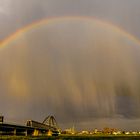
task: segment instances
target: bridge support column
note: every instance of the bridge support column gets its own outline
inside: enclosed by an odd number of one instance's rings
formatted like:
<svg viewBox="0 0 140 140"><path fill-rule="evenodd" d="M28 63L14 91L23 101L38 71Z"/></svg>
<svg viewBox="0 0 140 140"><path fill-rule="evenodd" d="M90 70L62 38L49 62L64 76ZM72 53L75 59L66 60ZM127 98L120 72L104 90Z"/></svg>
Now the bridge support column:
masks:
<svg viewBox="0 0 140 140"><path fill-rule="evenodd" d="M52 136L52 131L50 130L47 132L47 136Z"/></svg>
<svg viewBox="0 0 140 140"><path fill-rule="evenodd" d="M0 135L4 134L3 133L3 131L0 131Z"/></svg>
<svg viewBox="0 0 140 140"><path fill-rule="evenodd" d="M16 134L17 130L15 128L13 132L14 134L15 136L17 133Z"/></svg>
<svg viewBox="0 0 140 140"><path fill-rule="evenodd" d="M28 131L26 129L24 133L25 133L25 137L26 136L28 135Z"/></svg>
<svg viewBox="0 0 140 140"><path fill-rule="evenodd" d="M39 134L39 130L35 129L33 133L33 136L38 136Z"/></svg>

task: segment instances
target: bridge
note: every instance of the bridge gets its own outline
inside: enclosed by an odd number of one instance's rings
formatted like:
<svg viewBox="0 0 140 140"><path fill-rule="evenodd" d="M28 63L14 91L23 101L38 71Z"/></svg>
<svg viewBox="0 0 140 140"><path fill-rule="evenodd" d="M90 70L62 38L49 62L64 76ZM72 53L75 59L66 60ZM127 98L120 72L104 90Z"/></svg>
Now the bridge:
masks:
<svg viewBox="0 0 140 140"><path fill-rule="evenodd" d="M27 120L25 127L24 125L20 125L5 123L3 121L3 118L1 119L0 120L2 120L0 123L0 135L26 135L24 136L32 135L36 136L41 135L51 135L49 136L53 135L57 136L60 132L60 128L59 128L57 123L54 117L53 116L50 116L46 117L42 123L32 120Z"/></svg>

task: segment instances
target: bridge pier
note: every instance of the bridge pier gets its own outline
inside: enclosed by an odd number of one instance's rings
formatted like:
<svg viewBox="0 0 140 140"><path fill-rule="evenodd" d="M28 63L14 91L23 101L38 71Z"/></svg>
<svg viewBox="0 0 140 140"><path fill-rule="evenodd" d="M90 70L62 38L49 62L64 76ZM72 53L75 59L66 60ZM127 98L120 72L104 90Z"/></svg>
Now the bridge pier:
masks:
<svg viewBox="0 0 140 140"><path fill-rule="evenodd" d="M27 128L24 133L25 133L25 136L28 136L28 133Z"/></svg>
<svg viewBox="0 0 140 140"><path fill-rule="evenodd" d="M47 136L52 136L52 132L53 131L49 130L48 129Z"/></svg>
<svg viewBox="0 0 140 140"><path fill-rule="evenodd" d="M13 134L16 135L17 131L18 130L14 129Z"/></svg>
<svg viewBox="0 0 140 140"><path fill-rule="evenodd" d="M38 136L39 134L39 130L35 129L33 133L33 136Z"/></svg>

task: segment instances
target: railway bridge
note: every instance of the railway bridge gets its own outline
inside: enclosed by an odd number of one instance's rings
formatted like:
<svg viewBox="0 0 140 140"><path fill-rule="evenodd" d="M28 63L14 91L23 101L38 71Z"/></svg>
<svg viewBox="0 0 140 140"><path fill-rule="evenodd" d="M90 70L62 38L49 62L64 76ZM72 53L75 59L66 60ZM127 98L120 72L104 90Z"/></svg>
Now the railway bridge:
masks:
<svg viewBox="0 0 140 140"><path fill-rule="evenodd" d="M36 136L41 135L55 135L55 136L59 135L60 131L60 128L59 128L57 123L54 117L53 116L49 116L47 117L46 117L42 123L40 122L39 122L32 120L27 120L26 125L18 125L14 124L4 123L3 118L1 119L0 124L0 135L26 135L24 136L32 135Z"/></svg>

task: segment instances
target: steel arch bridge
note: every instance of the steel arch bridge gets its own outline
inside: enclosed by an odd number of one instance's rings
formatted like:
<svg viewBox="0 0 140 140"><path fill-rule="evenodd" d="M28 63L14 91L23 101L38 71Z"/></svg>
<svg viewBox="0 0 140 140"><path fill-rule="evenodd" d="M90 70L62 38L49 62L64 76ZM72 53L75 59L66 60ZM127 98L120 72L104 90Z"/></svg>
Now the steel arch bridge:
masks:
<svg viewBox="0 0 140 140"><path fill-rule="evenodd" d="M46 117L42 123L40 122L39 122L32 120L27 120L26 125L18 125L10 123L6 123L2 121L0 123L0 135L23 135L27 136L28 135L32 135L36 136L44 134L49 135L55 135L55 136L59 135L61 131L60 128L59 128L55 118L54 117L50 115L51 116Z"/></svg>
<svg viewBox="0 0 140 140"><path fill-rule="evenodd" d="M61 129L59 127L55 118L53 118L55 117L50 115L46 117L42 123L32 120L28 120L26 124L26 126L33 127L41 129L44 129L49 132L50 131L53 133L60 133Z"/></svg>
<svg viewBox="0 0 140 140"><path fill-rule="evenodd" d="M59 129L56 119L52 116L50 114L49 116L45 118L43 122L42 121L43 124L53 128L57 130Z"/></svg>

